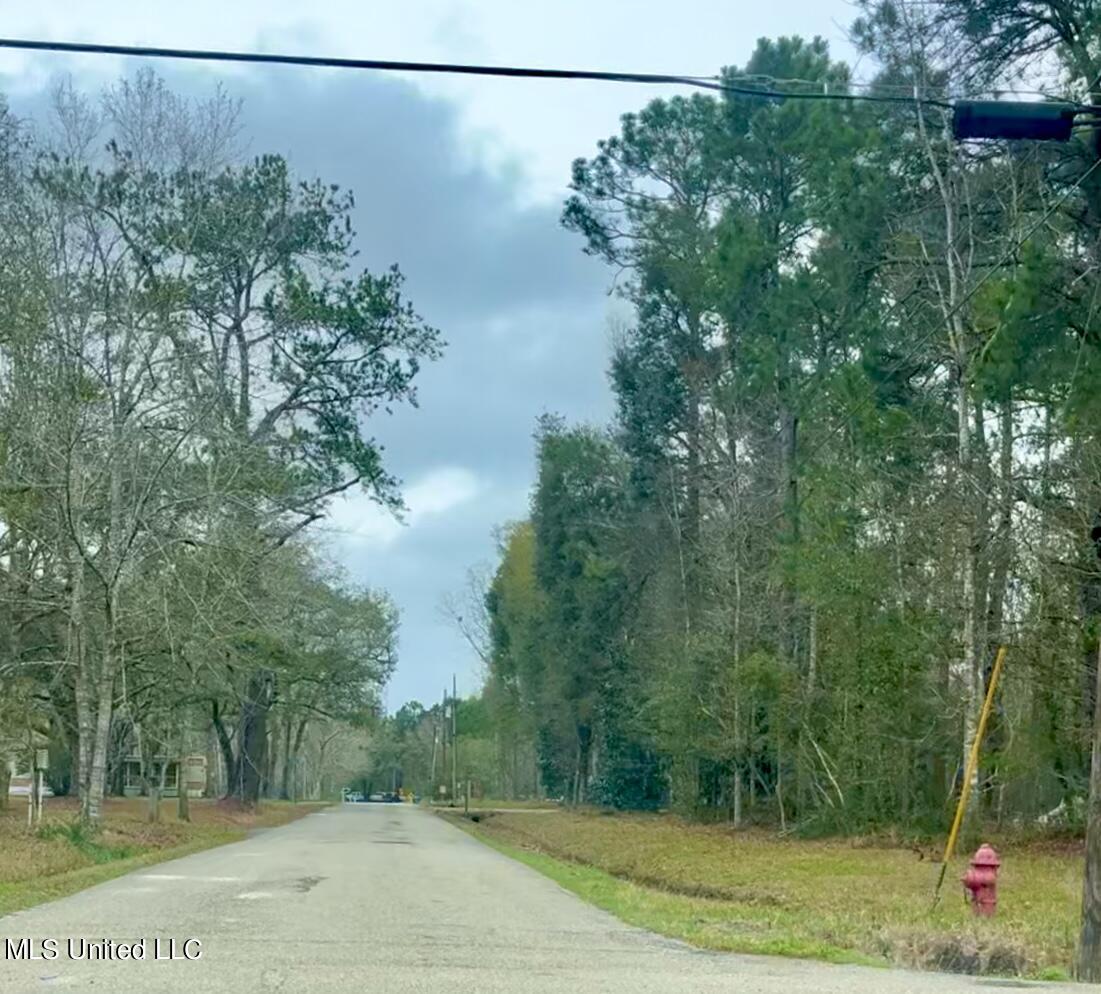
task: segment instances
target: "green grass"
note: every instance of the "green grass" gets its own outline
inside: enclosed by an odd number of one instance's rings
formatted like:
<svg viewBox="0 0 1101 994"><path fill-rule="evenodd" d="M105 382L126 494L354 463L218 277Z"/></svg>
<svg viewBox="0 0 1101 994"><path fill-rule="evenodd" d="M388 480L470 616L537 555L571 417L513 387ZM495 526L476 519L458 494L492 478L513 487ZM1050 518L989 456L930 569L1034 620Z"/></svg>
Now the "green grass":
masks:
<svg viewBox="0 0 1101 994"><path fill-rule="evenodd" d="M949 868L939 906L931 910L931 896L939 865L911 850L838 841L783 840L761 832L734 832L727 827L689 824L670 817L598 814L563 811L538 816L486 815L476 824L455 818L464 828L498 849L548 875L564 887L631 924L708 949L805 957L837 962L891 965L1050 979L1066 978L1072 956L1081 886L1079 853L1005 848L998 918L976 921L964 904L958 882L965 861Z"/></svg>
<svg viewBox="0 0 1101 994"><path fill-rule="evenodd" d="M266 802L256 813L227 808L211 801L192 801L192 821L185 824L174 819L175 801L162 804L161 822L146 822L146 801L111 799L106 802L103 828L91 833L77 822L74 804L67 800L48 801L48 815L42 827L32 831L25 827L25 812L17 806L0 814L0 916L68 895L140 868L246 838L251 829L281 825L325 805Z"/></svg>
<svg viewBox="0 0 1101 994"><path fill-rule="evenodd" d="M709 949L821 959L829 962L885 965L884 961L818 940L810 940L743 922L732 924L722 902L671 894L615 878L602 871L510 845L474 828L471 833L495 849L537 870L585 900L609 912L629 924Z"/></svg>
<svg viewBox="0 0 1101 994"><path fill-rule="evenodd" d="M60 840L68 842L81 854L95 864L99 864L126 859L136 854L133 846L104 844L98 833L91 831L80 820L64 823L50 823L38 830L36 836L43 841Z"/></svg>

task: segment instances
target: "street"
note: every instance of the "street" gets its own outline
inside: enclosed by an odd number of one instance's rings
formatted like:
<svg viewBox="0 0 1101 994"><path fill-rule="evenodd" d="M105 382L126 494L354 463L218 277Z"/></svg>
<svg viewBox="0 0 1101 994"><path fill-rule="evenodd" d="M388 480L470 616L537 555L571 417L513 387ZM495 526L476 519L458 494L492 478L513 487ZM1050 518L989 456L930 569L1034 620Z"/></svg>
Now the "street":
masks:
<svg viewBox="0 0 1101 994"><path fill-rule="evenodd" d="M0 971L1 994L50 989L136 994L224 992L379 992L436 991L655 994L675 991L844 994L930 994L998 988L999 981L829 965L797 960L704 953L636 930L584 903L534 871L490 849L425 810L405 805L349 804L313 814L286 827L264 831L246 841L149 867L62 900L0 919L0 939L57 939L57 959L22 961L6 958ZM125 942L146 939L146 960L72 961L65 956L69 938ZM201 941L201 959L152 960L155 938L163 954L181 956L187 938ZM1052 984L1035 986L1048 991L1084 989Z"/></svg>

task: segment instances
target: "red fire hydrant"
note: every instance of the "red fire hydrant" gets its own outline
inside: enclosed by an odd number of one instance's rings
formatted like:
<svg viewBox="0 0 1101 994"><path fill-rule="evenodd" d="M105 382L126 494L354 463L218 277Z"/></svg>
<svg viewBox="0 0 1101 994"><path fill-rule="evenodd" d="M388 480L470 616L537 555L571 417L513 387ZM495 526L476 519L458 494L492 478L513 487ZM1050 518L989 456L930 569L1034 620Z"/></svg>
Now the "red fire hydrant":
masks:
<svg viewBox="0 0 1101 994"><path fill-rule="evenodd" d="M997 875L1001 862L996 851L988 844L983 843L970 860L970 868L961 879L970 899L974 914L982 916L993 916L996 910L997 900Z"/></svg>

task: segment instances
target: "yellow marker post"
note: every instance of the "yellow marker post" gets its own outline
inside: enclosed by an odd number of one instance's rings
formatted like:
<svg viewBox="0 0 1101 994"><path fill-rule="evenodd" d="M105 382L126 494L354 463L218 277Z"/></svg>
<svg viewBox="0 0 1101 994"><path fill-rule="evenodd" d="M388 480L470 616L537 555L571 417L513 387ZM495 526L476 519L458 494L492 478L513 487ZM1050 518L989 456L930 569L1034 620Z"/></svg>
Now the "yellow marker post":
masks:
<svg viewBox="0 0 1101 994"><path fill-rule="evenodd" d="M992 706L995 692L1007 651L1006 646L1001 646L998 651L969 756L955 816L948 838L934 895L933 906L937 903L949 861L952 857L970 794L971 784L978 761L981 745Z"/></svg>

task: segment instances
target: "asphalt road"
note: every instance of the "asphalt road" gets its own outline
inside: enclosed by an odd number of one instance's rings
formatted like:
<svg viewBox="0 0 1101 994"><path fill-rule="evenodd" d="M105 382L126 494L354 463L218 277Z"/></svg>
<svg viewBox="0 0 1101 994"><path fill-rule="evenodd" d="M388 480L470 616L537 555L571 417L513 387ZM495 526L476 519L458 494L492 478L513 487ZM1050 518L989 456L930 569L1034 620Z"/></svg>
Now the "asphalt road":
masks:
<svg viewBox="0 0 1101 994"><path fill-rule="evenodd" d="M403 805L359 804L333 808L238 843L148 868L58 901L0 919L0 993L23 993L51 989L108 994L312 992L478 992L482 994L667 994L696 991L747 994L938 994L999 989L997 981L838 966L792 960L705 953L641 932L584 903L539 874L491 850L428 812ZM67 939L131 941L146 939L144 961L68 960ZM13 960L4 939L59 940L57 960ZM187 938L201 940L201 958L153 961L153 939L161 939L161 953L183 955ZM1037 989L1081 992L1086 988L1045 984Z"/></svg>

